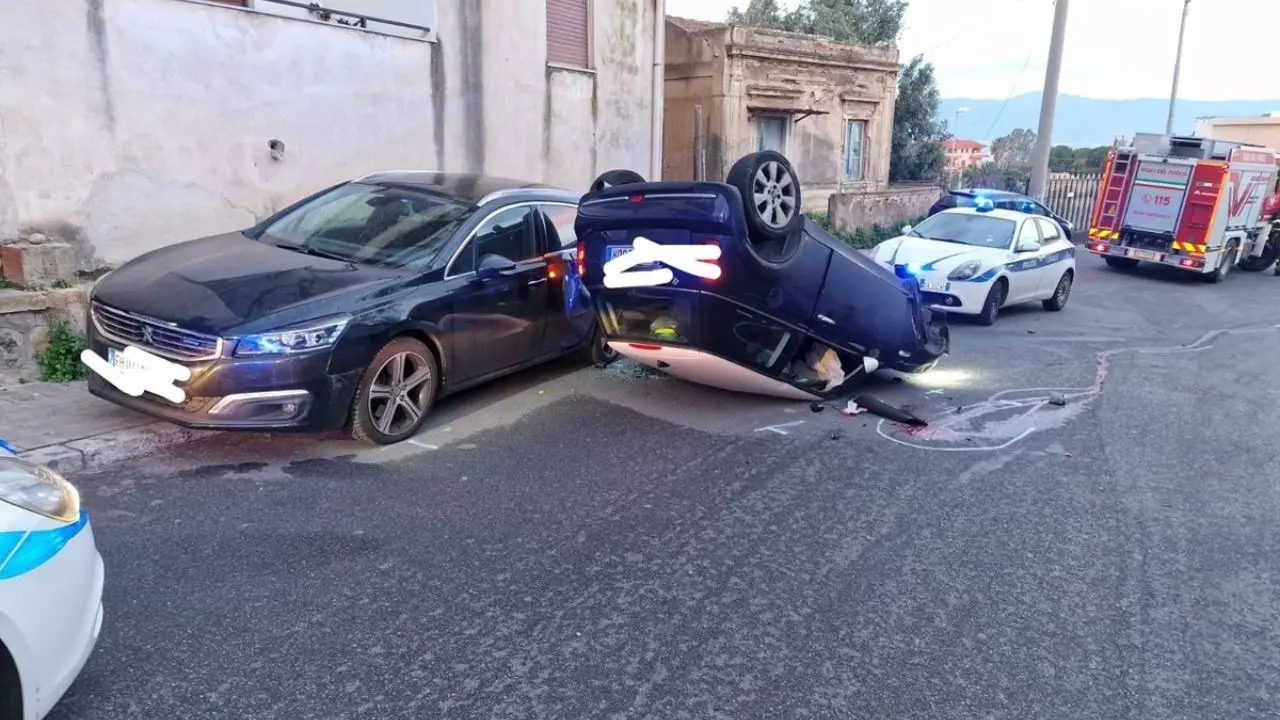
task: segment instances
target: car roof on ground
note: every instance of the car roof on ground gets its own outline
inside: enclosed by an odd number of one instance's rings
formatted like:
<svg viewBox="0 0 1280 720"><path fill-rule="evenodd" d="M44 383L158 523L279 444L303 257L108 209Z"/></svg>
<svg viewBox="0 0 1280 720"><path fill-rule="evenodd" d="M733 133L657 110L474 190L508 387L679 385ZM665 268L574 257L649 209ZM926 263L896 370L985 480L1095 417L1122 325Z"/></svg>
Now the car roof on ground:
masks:
<svg viewBox="0 0 1280 720"><path fill-rule="evenodd" d="M385 185L409 186L448 196L470 204L481 204L505 194L525 193L544 196L564 195L576 200L581 194L564 189L538 183L491 175L429 171L384 171L361 177L357 182Z"/></svg>
<svg viewBox="0 0 1280 720"><path fill-rule="evenodd" d="M1016 221L1029 217L1035 217L1032 214L1003 209L998 209L980 210L976 208L964 207L966 208L953 208L944 210L937 214L965 214L989 216L1007 220Z"/></svg>

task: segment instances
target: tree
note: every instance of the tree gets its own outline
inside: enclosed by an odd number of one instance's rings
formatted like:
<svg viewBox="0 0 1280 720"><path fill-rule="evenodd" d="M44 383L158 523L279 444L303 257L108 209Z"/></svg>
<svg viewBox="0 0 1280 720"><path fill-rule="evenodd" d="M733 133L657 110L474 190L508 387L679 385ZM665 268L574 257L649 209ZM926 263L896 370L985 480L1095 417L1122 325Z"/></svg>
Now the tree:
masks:
<svg viewBox="0 0 1280 720"><path fill-rule="evenodd" d="M1032 163L1032 156L1036 141L1036 133L1028 129L1019 128L1006 135L996 139L992 144L992 153L995 164L1002 169L1028 169Z"/></svg>
<svg viewBox="0 0 1280 720"><path fill-rule="evenodd" d="M891 182L931 180L938 176L945 159L941 143L948 137L945 127L937 118L939 95L932 65L924 61L923 56L916 56L904 66L899 76L897 100L894 113L889 178Z"/></svg>
<svg viewBox="0 0 1280 720"><path fill-rule="evenodd" d="M745 9L732 8L727 21L827 37L843 43L870 45L893 45L902 32L903 17L907 6L906 0L802 0L794 9L784 12L777 0L750 0Z"/></svg>

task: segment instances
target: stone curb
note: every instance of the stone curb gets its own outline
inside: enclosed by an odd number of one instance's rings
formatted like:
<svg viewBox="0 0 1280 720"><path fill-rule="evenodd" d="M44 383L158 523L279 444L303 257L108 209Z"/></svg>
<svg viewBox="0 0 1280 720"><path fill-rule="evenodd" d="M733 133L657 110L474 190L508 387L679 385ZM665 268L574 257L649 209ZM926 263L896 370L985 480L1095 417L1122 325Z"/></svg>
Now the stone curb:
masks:
<svg viewBox="0 0 1280 720"><path fill-rule="evenodd" d="M166 448L191 442L213 436L214 431L188 429L162 422L149 424L94 436L57 445L48 446L19 453L19 457L44 465L61 473L70 473L92 469L104 465L145 456Z"/></svg>

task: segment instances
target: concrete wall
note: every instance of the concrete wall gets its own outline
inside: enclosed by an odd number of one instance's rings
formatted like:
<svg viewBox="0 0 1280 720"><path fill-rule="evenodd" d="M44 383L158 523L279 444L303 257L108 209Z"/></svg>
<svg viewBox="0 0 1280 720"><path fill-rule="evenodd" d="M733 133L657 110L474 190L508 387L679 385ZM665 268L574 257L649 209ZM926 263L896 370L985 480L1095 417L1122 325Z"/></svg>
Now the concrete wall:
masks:
<svg viewBox="0 0 1280 720"><path fill-rule="evenodd" d="M666 56L666 134L664 138L664 167L669 168L667 179L691 178L693 147L692 106L701 102L707 115L707 178L722 179L733 162L756 149L756 129L752 114L760 110L794 114L786 152L805 186L818 198L835 191L872 190L887 187L898 69L898 49L848 45L803 35L735 25L700 23L679 19L668 21ZM842 183L845 119L858 119L867 121L863 182Z"/></svg>
<svg viewBox="0 0 1280 720"><path fill-rule="evenodd" d="M1258 117L1254 118L1203 118L1197 120L1195 134L1199 136L1222 140L1262 145L1273 149L1280 149L1280 117Z"/></svg>
<svg viewBox="0 0 1280 720"><path fill-rule="evenodd" d="M877 225L883 227L896 227L909 222L914 222L927 214L928 210L941 196L941 189L933 185L904 185L890 186L881 190L834 194L829 197L827 211L829 223L837 230L848 232Z"/></svg>
<svg viewBox="0 0 1280 720"><path fill-rule="evenodd" d="M7 0L0 28L0 240L31 228L78 245L82 265L115 264L165 244L245 226L303 195L335 182L385 168L478 171L585 189L597 172L614 167L647 168L650 143L653 0L594 0L595 72L570 71L547 67L544 3L528 0L436 0L436 42L425 42L189 0ZM285 143L284 160L271 160L268 143L275 138Z"/></svg>

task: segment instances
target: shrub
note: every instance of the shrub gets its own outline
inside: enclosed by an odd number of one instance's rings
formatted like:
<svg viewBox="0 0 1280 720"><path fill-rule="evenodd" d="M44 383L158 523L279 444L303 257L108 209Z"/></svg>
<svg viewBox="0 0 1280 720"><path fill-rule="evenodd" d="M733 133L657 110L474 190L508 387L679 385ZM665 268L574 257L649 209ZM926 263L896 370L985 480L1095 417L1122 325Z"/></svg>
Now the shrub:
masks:
<svg viewBox="0 0 1280 720"><path fill-rule="evenodd" d="M62 322L55 322L50 325L47 346L37 354L36 361L41 373L41 380L62 383L83 379L87 370L80 360L80 355L87 347L87 341L84 335L78 332L69 324Z"/></svg>

